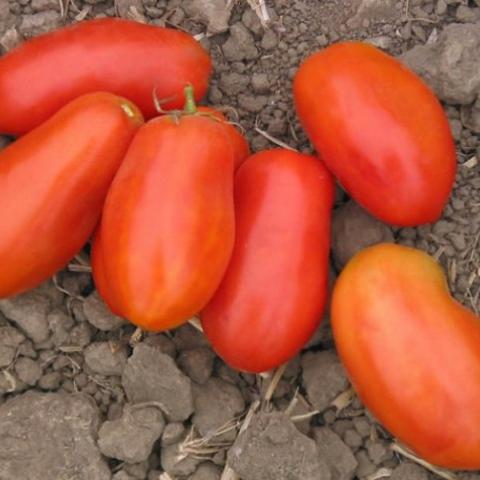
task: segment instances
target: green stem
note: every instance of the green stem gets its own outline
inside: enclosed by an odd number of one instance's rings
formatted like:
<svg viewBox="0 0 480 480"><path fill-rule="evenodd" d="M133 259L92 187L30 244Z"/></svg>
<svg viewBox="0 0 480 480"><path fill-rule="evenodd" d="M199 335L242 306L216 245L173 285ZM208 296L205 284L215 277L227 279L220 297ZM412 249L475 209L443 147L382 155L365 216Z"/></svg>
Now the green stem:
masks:
<svg viewBox="0 0 480 480"><path fill-rule="evenodd" d="M184 113L187 114L194 114L197 112L197 108L194 96L194 89L192 85L188 84L184 89L185 100L184 109Z"/></svg>

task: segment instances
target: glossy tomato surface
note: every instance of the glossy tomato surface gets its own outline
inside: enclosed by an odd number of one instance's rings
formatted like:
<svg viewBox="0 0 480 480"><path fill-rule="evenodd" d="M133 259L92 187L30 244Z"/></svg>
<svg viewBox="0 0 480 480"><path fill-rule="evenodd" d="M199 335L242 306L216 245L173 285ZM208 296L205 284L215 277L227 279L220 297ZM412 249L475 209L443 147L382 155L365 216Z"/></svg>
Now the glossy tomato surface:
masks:
<svg viewBox="0 0 480 480"><path fill-rule="evenodd" d="M236 241L230 264L218 291L201 314L203 328L214 349L228 364L237 369L250 372L262 372L280 365L295 355L310 337L320 322L327 295L328 259L330 243L330 220L333 197L333 179L320 161L314 157L281 149L275 149L254 154L238 170L235 181Z"/></svg>
<svg viewBox="0 0 480 480"><path fill-rule="evenodd" d="M83 94L98 91L108 91L127 98L135 103L147 118L157 115L153 100L154 91L159 99L170 99L161 105L166 109L182 107L183 101L183 89L186 84L192 84L198 100L206 93L211 67L211 61L208 54L194 38L181 31L115 18L105 18L100 20L85 21L33 38L14 49L0 59L0 103L2 107L0 118L0 132L17 135L25 133L41 123L68 102Z"/></svg>
<svg viewBox="0 0 480 480"><path fill-rule="evenodd" d="M169 115L151 120L139 130L111 187L103 213L99 236L94 240L93 257L93 273L100 293L113 311L146 330L157 331L173 328L186 321L204 307L218 286L228 264L234 241L233 177L234 159L233 146L221 123L205 116L195 114L175 118Z"/></svg>
<svg viewBox="0 0 480 480"><path fill-rule="evenodd" d="M203 106L199 106L198 111L206 114L210 114L220 122L222 123L225 131L229 137L234 150L234 165L235 171L250 155L250 147L248 142L244 136L234 124L228 121L228 120L223 113L210 107Z"/></svg>
<svg viewBox="0 0 480 480"><path fill-rule="evenodd" d="M408 226L434 222L439 218L451 191L454 180L456 165L455 149L447 119L438 100L421 79L395 59L370 45L357 42L348 42L333 45L307 58L298 71L294 81L294 95L296 108L301 122L314 146L326 164L349 194L370 213L387 223Z"/></svg>
<svg viewBox="0 0 480 480"><path fill-rule="evenodd" d="M362 251L353 258L341 274L334 289L332 305L332 324L338 351L355 388L365 405L389 431L426 460L440 466L458 469L479 469L480 463L480 319L450 296L443 271L433 258L418 250L393 244L381 244Z"/></svg>
<svg viewBox="0 0 480 480"><path fill-rule="evenodd" d="M75 100L62 109L50 119L0 152L0 209L2 213L0 224L0 297L7 297L34 287L51 276L65 265L86 243L98 221L109 186L119 166L136 131L143 122L141 114L135 106L126 100L108 93L88 94Z"/></svg>

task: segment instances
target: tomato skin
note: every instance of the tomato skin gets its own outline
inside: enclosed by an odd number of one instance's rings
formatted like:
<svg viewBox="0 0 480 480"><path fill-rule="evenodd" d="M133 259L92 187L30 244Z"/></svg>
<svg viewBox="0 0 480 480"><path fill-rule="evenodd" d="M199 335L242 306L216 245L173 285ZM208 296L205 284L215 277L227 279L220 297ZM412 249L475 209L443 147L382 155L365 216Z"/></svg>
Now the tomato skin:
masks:
<svg viewBox="0 0 480 480"><path fill-rule="evenodd" d="M202 326L215 351L230 365L236 369L251 372L260 372L272 369L293 357L311 336L318 325L324 308L327 294L328 260L330 241L330 220L334 190L332 177L319 160L314 157L282 149L273 149L252 155L238 170L235 181L236 242L227 272L216 294L201 314Z"/></svg>
<svg viewBox="0 0 480 480"><path fill-rule="evenodd" d="M211 114L221 122L224 126L225 131L229 137L234 150L234 169L237 170L240 166L251 154L249 144L245 137L240 132L232 123L228 122L227 118L221 112L210 107L203 106L199 106L197 111L201 112Z"/></svg>
<svg viewBox="0 0 480 480"><path fill-rule="evenodd" d="M405 226L434 222L439 218L453 186L456 167L455 148L447 119L438 100L422 80L392 57L369 45L357 42L346 42L331 46L309 57L299 69L294 80L294 96L297 112L304 128L322 159L350 195L370 213L387 223Z"/></svg>
<svg viewBox="0 0 480 480"><path fill-rule="evenodd" d="M153 100L154 88L159 99L175 98L161 105L166 109L179 108L183 103L183 88L188 82L194 86L197 101L206 93L211 67L210 56L193 37L183 32L121 19L106 18L81 22L31 39L8 53L0 59L0 102L2 109L0 120L0 133L20 135L40 124L68 102L83 94L98 91L108 91L127 98L136 104L148 119L157 115Z"/></svg>
<svg viewBox="0 0 480 480"><path fill-rule="evenodd" d="M12 296L34 287L51 276L65 265L86 243L98 221L109 186L136 131L143 121L141 114L135 106L126 100L108 93L98 93L83 96L71 102L50 119L0 152L0 208L2 215L0 226L0 297Z"/></svg>
<svg viewBox="0 0 480 480"><path fill-rule="evenodd" d="M364 250L354 257L341 274L334 289L332 304L332 325L338 351L356 390L365 405L391 433L429 462L443 467L457 469L480 469L480 409L480 319L450 296L445 277L439 265L428 255L412 248L391 244L380 244Z"/></svg>
<svg viewBox="0 0 480 480"><path fill-rule="evenodd" d="M235 229L233 199L233 181L234 153L230 140L221 123L202 115L188 115L175 120L172 116L159 117L150 121L139 130L111 187L104 208L100 229L101 239L96 238L93 246L94 250L93 274L101 295L113 311L145 330L158 331L169 329L184 323L204 307L218 286L227 267L233 246Z"/></svg>

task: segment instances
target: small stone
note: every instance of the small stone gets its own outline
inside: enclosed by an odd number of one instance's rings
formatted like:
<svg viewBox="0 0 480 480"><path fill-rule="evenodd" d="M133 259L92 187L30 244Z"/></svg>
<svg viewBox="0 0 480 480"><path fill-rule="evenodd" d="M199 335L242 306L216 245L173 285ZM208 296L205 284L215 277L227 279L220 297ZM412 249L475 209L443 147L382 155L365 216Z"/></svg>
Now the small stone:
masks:
<svg viewBox="0 0 480 480"><path fill-rule="evenodd" d="M57 348L68 344L70 333L69 333L75 324L74 320L60 309L56 309L48 314L47 319L48 324L50 330L52 334L52 339L53 343Z"/></svg>
<svg viewBox="0 0 480 480"><path fill-rule="evenodd" d="M113 421L107 421L103 423L99 431L98 445L103 455L130 463L137 463L147 460L152 450L154 444L160 436L165 425L162 414L156 407L147 407L137 408L136 406L126 405L124 409L122 417Z"/></svg>
<svg viewBox="0 0 480 480"><path fill-rule="evenodd" d="M122 470L118 472L113 476L112 480L136 480L135 477L131 476L127 473L124 471Z"/></svg>
<svg viewBox="0 0 480 480"><path fill-rule="evenodd" d="M238 97L238 102L239 106L248 112L256 113L260 112L264 108L267 103L267 97L263 96L255 96L248 94L239 94Z"/></svg>
<svg viewBox="0 0 480 480"><path fill-rule="evenodd" d="M284 413L261 413L254 416L248 428L238 436L235 442L228 452L228 463L235 472L242 478L250 480L277 480L281 479L298 480L328 480L332 478L328 467L320 456L314 441L298 431L290 419Z"/></svg>
<svg viewBox="0 0 480 480"><path fill-rule="evenodd" d="M59 6L58 1L59 0L31 0L31 5L33 12L41 12L51 10L57 10Z"/></svg>
<svg viewBox="0 0 480 480"><path fill-rule="evenodd" d="M413 463L405 462L398 466L393 472L389 480L428 480L429 476L426 470L419 466Z"/></svg>
<svg viewBox="0 0 480 480"><path fill-rule="evenodd" d="M218 34L227 31L229 27L229 22L234 4L226 0L188 0L181 3L186 12L192 19L204 24L207 26L207 32L212 35Z"/></svg>
<svg viewBox="0 0 480 480"><path fill-rule="evenodd" d="M350 201L337 209L334 213L332 228L332 255L336 266L340 271L345 265L355 254L364 249L375 244L385 242L393 242L394 238L392 232L389 227L370 215L355 202Z"/></svg>
<svg viewBox="0 0 480 480"><path fill-rule="evenodd" d="M43 390L52 391L57 390L60 386L62 380L62 376L60 372L56 371L54 372L50 372L46 373L39 379L38 383L38 387Z"/></svg>
<svg viewBox="0 0 480 480"><path fill-rule="evenodd" d="M436 14L440 16L444 15L447 11L448 6L445 0L438 0L436 5L435 12Z"/></svg>
<svg viewBox="0 0 480 480"><path fill-rule="evenodd" d="M362 438L365 438L369 436L371 431L371 426L367 419L364 417L357 417L353 419L353 423L356 430Z"/></svg>
<svg viewBox="0 0 480 480"><path fill-rule="evenodd" d="M99 411L93 401L83 394L48 394L30 391L6 401L0 408L0 459L0 478L24 480L29 479L84 479L107 480L111 478L110 470L98 451L96 444L96 434L99 422Z"/></svg>
<svg viewBox="0 0 480 480"><path fill-rule="evenodd" d="M453 245L456 250L460 252L464 251L467 247L467 242L465 238L465 235L461 233L452 233L448 235L448 236Z"/></svg>
<svg viewBox="0 0 480 480"><path fill-rule="evenodd" d="M115 0L115 7L117 12L120 17L132 20L142 20L145 18L143 17L144 11L143 0Z"/></svg>
<svg viewBox="0 0 480 480"><path fill-rule="evenodd" d="M267 29L264 34L260 45L261 45L262 49L267 50L273 50L278 44L278 38L275 32L271 29Z"/></svg>
<svg viewBox="0 0 480 480"><path fill-rule="evenodd" d="M253 89L256 93L268 93L270 89L270 82L267 74L265 73L254 73L251 81Z"/></svg>
<svg viewBox="0 0 480 480"><path fill-rule="evenodd" d="M149 468L148 461L144 461L139 463L129 464L124 464L123 470L132 477L137 480L144 480L147 475L148 469Z"/></svg>
<svg viewBox="0 0 480 480"><path fill-rule="evenodd" d="M32 37L48 31L53 30L59 27L61 23L61 16L59 12L51 10L32 14L23 15L21 18L21 22L19 28L20 33L25 37Z"/></svg>
<svg viewBox="0 0 480 480"><path fill-rule="evenodd" d="M470 8L465 5L460 5L456 11L456 18L459 22L466 23L474 23L480 20L480 8Z"/></svg>
<svg viewBox="0 0 480 480"><path fill-rule="evenodd" d="M240 391L236 386L218 378L211 378L203 385L193 385L195 413L192 422L200 434L204 437L211 437L221 427L233 419L244 410L245 406L243 397ZM233 430L221 436L222 440L226 439L231 440L235 439L236 432Z"/></svg>
<svg viewBox="0 0 480 480"><path fill-rule="evenodd" d="M130 402L135 403L154 401L158 402L163 406L165 414L170 421L182 421L188 418L193 411L193 400L190 379L183 374L177 367L172 358L164 354L154 347L142 344L135 346L133 354L128 360L122 376L122 385Z"/></svg>
<svg viewBox="0 0 480 480"><path fill-rule="evenodd" d="M87 297L83 303L83 308L85 316L88 322L98 329L104 331L109 331L116 330L122 326L126 325L126 321L121 317L114 315L108 308L99 295L96 290Z"/></svg>
<svg viewBox="0 0 480 480"><path fill-rule="evenodd" d="M96 342L89 345L85 350L84 355L86 364L91 371L98 374L107 376L112 375L121 375L125 367L127 360L127 354L125 348L118 347L112 348L111 342Z"/></svg>
<svg viewBox="0 0 480 480"><path fill-rule="evenodd" d="M264 28L261 23L259 18L255 11L251 8L247 8L244 12L242 16L242 21L245 26L255 35L259 37L263 34Z"/></svg>
<svg viewBox="0 0 480 480"><path fill-rule="evenodd" d="M418 45L404 54L402 59L408 66L425 79L428 84L432 87L441 100L448 103L466 105L472 103L476 98L480 90L480 71L477 67L480 61L480 29L477 24L467 23L453 23L445 27L440 34L437 42L427 45Z"/></svg>
<svg viewBox="0 0 480 480"><path fill-rule="evenodd" d="M187 476L193 474L201 460L198 459L192 456L184 456L180 454L179 448L180 444L178 443L161 448L161 464L164 471L174 478Z"/></svg>
<svg viewBox="0 0 480 480"><path fill-rule="evenodd" d="M25 336L18 330L11 326L4 326L0 328L0 368L8 367L13 361L15 357L17 350L21 343L25 340Z"/></svg>
<svg viewBox="0 0 480 480"><path fill-rule="evenodd" d="M226 60L231 61L253 60L258 57L259 53L255 45L254 38L247 28L240 21L230 27L230 35L226 42L223 44L222 49Z"/></svg>
<svg viewBox="0 0 480 480"><path fill-rule="evenodd" d="M368 455L374 464L378 466L387 459L391 457L392 453L384 443L380 441L367 441L367 449Z"/></svg>
<svg viewBox="0 0 480 480"><path fill-rule="evenodd" d="M462 122L458 119L453 118L449 118L449 123L453 138L457 141L460 141L463 128Z"/></svg>
<svg viewBox="0 0 480 480"><path fill-rule="evenodd" d="M168 424L167 424L163 432L162 438L161 440L162 446L172 445L179 442L183 435L185 431L185 427L182 423L178 422L173 422Z"/></svg>
<svg viewBox="0 0 480 480"><path fill-rule="evenodd" d="M332 480L350 480L353 478L358 465L356 460L351 450L342 440L339 436L327 427L314 428L314 437L322 459L328 466L332 475Z"/></svg>
<svg viewBox="0 0 480 480"><path fill-rule="evenodd" d="M363 478L373 474L376 472L377 468L370 460L367 454L364 450L359 450L355 455L356 460L358 464L358 466L355 473L358 478ZM405 478L401 480L406 480Z"/></svg>
<svg viewBox="0 0 480 480"><path fill-rule="evenodd" d="M362 438L356 430L350 429L345 432L344 437L344 441L346 445L356 450L357 449L361 446L363 442Z"/></svg>
<svg viewBox="0 0 480 480"><path fill-rule="evenodd" d="M194 474L189 477L188 480L221 480L222 471L219 467L211 462L204 462L198 466Z"/></svg>
<svg viewBox="0 0 480 480"><path fill-rule="evenodd" d="M83 348L91 343L92 335L92 327L86 322L82 322L82 323L75 325L70 332L69 340L69 344L76 347Z"/></svg>
<svg viewBox="0 0 480 480"><path fill-rule="evenodd" d="M456 227L456 225L452 222L450 222L446 220L439 220L438 222L433 225L432 233L437 236L441 237L454 231Z"/></svg>
<svg viewBox="0 0 480 480"><path fill-rule="evenodd" d="M249 83L249 79L248 76L235 72L229 71L221 74L219 82L219 87L225 94L230 95L236 95L241 92L245 91Z"/></svg>
<svg viewBox="0 0 480 480"><path fill-rule="evenodd" d="M17 359L15 363L15 371L19 379L23 382L30 386L34 386L38 381L41 377L43 372L41 368L38 363L31 359L26 357L22 357Z"/></svg>
<svg viewBox="0 0 480 480"><path fill-rule="evenodd" d="M36 343L44 342L49 336L49 332L47 316L51 308L51 303L49 298L34 290L27 293L10 298L0 300L0 312L4 314L7 318L19 326L26 334L30 338Z"/></svg>
<svg viewBox="0 0 480 480"><path fill-rule="evenodd" d="M212 373L215 355L211 349L206 348L199 348L183 351L178 357L177 362L179 366L184 372L187 375L194 381L200 384L204 384L210 377Z"/></svg>
<svg viewBox="0 0 480 480"><path fill-rule="evenodd" d="M161 352L171 357L171 358L175 358L177 353L175 345L173 341L168 337L164 334L155 334L147 336L143 341L143 344L151 346L157 348Z"/></svg>
<svg viewBox="0 0 480 480"><path fill-rule="evenodd" d="M176 329L173 337L173 341L177 350L179 351L188 350L200 347L210 347L209 343L204 334L190 324L186 324Z"/></svg>
<svg viewBox="0 0 480 480"><path fill-rule="evenodd" d="M317 410L322 411L329 407L331 403L337 396L348 388L349 383L341 364L334 352L330 351L322 351L314 353L309 352L303 355L302 360L302 382L306 390L308 399Z"/></svg>

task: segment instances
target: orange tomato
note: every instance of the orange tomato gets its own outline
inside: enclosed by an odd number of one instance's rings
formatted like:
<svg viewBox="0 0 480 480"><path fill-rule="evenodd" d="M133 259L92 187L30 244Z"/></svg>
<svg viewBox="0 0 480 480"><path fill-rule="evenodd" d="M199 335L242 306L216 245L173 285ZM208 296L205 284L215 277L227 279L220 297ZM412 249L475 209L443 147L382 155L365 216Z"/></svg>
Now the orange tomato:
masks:
<svg viewBox="0 0 480 480"><path fill-rule="evenodd" d="M298 71L294 80L294 99L299 118L309 137L322 159L350 195L370 213L387 223L408 226L434 222L439 218L453 186L456 167L455 148L447 119L438 100L422 80L394 58L367 44L356 42L347 42L333 45L307 58Z"/></svg>
<svg viewBox="0 0 480 480"><path fill-rule="evenodd" d="M334 289L332 304L332 325L339 354L358 394L367 407L389 431L427 461L443 467L458 469L480 469L480 319L451 297L442 269L435 260L419 250L392 244L381 244L369 248L356 255L341 273Z"/></svg>
<svg viewBox="0 0 480 480"><path fill-rule="evenodd" d="M126 100L108 93L97 93L83 96L71 102L50 119L0 152L0 208L2 215L0 226L0 297L10 296L34 287L51 276L65 265L86 243L98 221L109 186L136 131L144 121L141 114L133 104Z"/></svg>

